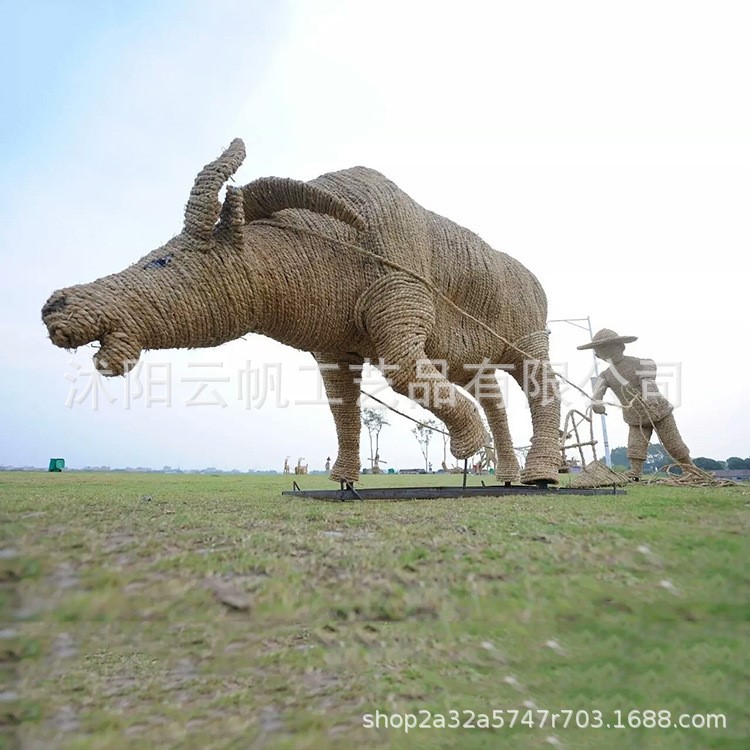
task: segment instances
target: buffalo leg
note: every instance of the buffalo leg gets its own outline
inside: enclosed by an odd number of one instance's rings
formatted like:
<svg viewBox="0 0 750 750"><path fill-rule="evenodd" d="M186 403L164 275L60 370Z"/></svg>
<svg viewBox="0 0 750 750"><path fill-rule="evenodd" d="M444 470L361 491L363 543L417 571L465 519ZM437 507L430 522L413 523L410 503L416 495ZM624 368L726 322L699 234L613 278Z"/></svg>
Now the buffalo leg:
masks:
<svg viewBox="0 0 750 750"><path fill-rule="evenodd" d="M429 331L434 324L434 308L431 296L425 287L402 274L393 274L380 282L376 294L371 294L367 305L363 307L363 324L379 358L386 367L384 374L395 391L419 402L436 415L447 426L451 439L450 446L451 452L458 460L473 456L485 443L485 430L476 406L449 381L446 376L426 355L425 345Z"/></svg>
<svg viewBox="0 0 750 750"><path fill-rule="evenodd" d="M517 480L519 475L519 465L513 447L508 422L506 409L499 383L495 380L494 384L497 388L488 390L481 389L476 396L486 415L493 437L496 461L495 476L497 481L508 482Z"/></svg>
<svg viewBox="0 0 750 750"><path fill-rule="evenodd" d="M561 460L559 434L560 416L560 397L555 376L549 362L549 344L547 335L543 332L537 332L525 337L517 342L517 346L524 351L525 355L519 354L513 370L514 376L526 394L530 407L533 431L530 450L520 478L523 483L532 484L540 482L557 482Z"/></svg>
<svg viewBox="0 0 750 750"><path fill-rule="evenodd" d="M494 369L483 370L478 374L474 373L475 368L459 367L450 369L449 376L452 382L468 390L480 404L487 418L493 439L493 447L495 454L495 476L497 481L508 482L517 480L519 475L519 465L513 448L505 404L502 395L502 391Z"/></svg>
<svg viewBox="0 0 750 750"><path fill-rule="evenodd" d="M342 359L336 356L316 353L315 357L319 364L323 381L335 424L338 443L338 454L329 476L331 480L353 482L359 480L360 464L360 443L361 419L359 399L361 386L356 381L361 375L361 369L353 369L353 366L361 366L363 360L356 358Z"/></svg>

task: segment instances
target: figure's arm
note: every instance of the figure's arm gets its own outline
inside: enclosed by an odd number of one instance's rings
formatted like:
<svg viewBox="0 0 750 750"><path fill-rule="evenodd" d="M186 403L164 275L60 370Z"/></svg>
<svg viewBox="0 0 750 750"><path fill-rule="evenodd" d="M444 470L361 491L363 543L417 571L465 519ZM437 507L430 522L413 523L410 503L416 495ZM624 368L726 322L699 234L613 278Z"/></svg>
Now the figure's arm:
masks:
<svg viewBox="0 0 750 750"><path fill-rule="evenodd" d="M643 399L654 398L660 393L656 383L657 371L657 367L655 361L650 359L640 359L639 366L637 373L638 381L637 385L640 398Z"/></svg>
<svg viewBox="0 0 750 750"><path fill-rule="evenodd" d="M650 359L641 359L637 373L641 381L646 380L650 380L655 381L657 374L657 369L655 361Z"/></svg>
<svg viewBox="0 0 750 750"><path fill-rule="evenodd" d="M608 387L605 378L600 374L594 382L592 398L592 410L596 413L601 414L605 414L606 410L602 401Z"/></svg>

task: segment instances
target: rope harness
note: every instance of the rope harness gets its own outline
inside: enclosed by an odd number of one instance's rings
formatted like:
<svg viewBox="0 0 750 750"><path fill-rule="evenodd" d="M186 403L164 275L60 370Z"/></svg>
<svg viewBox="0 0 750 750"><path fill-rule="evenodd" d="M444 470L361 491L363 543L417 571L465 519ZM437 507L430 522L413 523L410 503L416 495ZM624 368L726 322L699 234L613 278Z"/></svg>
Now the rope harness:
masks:
<svg viewBox="0 0 750 750"><path fill-rule="evenodd" d="M519 345L525 339L548 334L547 330L534 332L523 337L517 342L510 341L488 325L457 304L427 278L411 269L351 242L323 234L315 230L270 219L262 219L263 224L308 235L327 242L331 242L357 253L371 261L391 268L407 275L418 281L455 311L478 326L491 336L520 354L528 361L539 362L537 358L528 353ZM684 473L678 480L673 473L667 480L649 480L681 486L689 485L706 486L724 486L734 484L731 480L718 480L709 473L695 467ZM652 428L656 431L655 425L649 413L645 399L634 389L629 389L632 393L632 398L626 405L605 400L600 403L622 409L627 408L638 402L642 404ZM419 425L444 435L450 435L445 430L432 427L399 411L381 400L361 390L362 393L397 414ZM549 368L554 375L584 396L588 401L592 401L592 397L580 387L559 373ZM679 465L673 464L665 468L669 475L671 469ZM592 409L590 403L586 408L587 414Z"/></svg>

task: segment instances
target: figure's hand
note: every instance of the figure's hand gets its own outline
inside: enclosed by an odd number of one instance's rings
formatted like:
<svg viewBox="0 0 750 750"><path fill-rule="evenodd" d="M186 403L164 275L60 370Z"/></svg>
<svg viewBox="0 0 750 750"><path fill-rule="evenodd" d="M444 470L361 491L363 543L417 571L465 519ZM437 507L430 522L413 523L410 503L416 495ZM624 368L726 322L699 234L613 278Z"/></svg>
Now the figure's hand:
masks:
<svg viewBox="0 0 750 750"><path fill-rule="evenodd" d="M606 414L606 409L604 405L602 404L593 404L592 407L593 412L597 413L598 414Z"/></svg>

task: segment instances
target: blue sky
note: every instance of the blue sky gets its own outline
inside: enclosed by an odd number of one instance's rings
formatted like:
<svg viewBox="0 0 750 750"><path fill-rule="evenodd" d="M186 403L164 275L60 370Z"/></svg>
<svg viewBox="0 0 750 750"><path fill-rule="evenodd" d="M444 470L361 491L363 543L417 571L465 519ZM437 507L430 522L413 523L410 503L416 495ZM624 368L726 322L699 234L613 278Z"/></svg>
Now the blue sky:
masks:
<svg viewBox="0 0 750 750"><path fill-rule="evenodd" d="M122 409L122 401L98 409L66 407L72 363L91 369L91 346L71 355L50 345L39 319L40 306L54 289L120 270L179 231L185 201L196 172L236 135L245 138L248 154L237 184L270 174L303 178L362 163L386 173L424 205L457 220L527 265L543 281L553 318L591 315L594 325L641 336L632 353L682 365L683 390L677 419L695 455L750 454L746 428L750 402L741 372L748 371L747 306L750 105L744 93L750 54L743 35L749 16L743 3L634 2L626 8L598 2L350 3L334 0L188 2L1 2L0 67L0 291L0 464L45 464L50 455L64 455L73 464L281 467L285 455L304 456L316 468L335 450L332 419L325 407L277 409L271 404L249 412L234 404L218 409ZM234 373L248 360L285 364L292 396L308 396L315 383L298 370L310 357L253 335L217 350L150 352L145 362L169 361L178 381L192 360L221 361ZM553 332L553 357L584 381L591 360L575 350L580 334L563 326ZM419 465L421 455L407 425L394 420L384 444L391 464ZM527 444L531 429L522 397L516 392L509 407L515 444ZM617 412L609 420L612 445L624 444L626 433ZM109 385L122 396L123 380Z"/></svg>
<svg viewBox="0 0 750 750"><path fill-rule="evenodd" d="M152 75L141 97L134 97L132 119L122 118L121 127L160 130L170 125L169 114L156 107L145 116L145 105L153 100L153 90L175 84L188 88L193 70L200 68L220 76L234 55L248 63L254 56L261 66L284 24L286 3L228 2L216 4L214 13L195 2L166 1L100 2L75 0L63 3L37 0L29 3L2 2L3 44L0 50L1 128L3 186L7 188L14 173L30 162L52 157L88 131L90 122L117 108L117 88ZM199 115L204 104L211 104L212 90L192 90L193 101L185 100L183 114ZM223 41L221 32L232 23L232 16L237 16L238 28ZM262 70L253 75L247 66L244 81L245 92ZM247 48L240 54L231 49L241 41ZM172 66L177 62L184 64L184 71ZM244 28L248 33L241 37L238 31Z"/></svg>
<svg viewBox="0 0 750 750"><path fill-rule="evenodd" d="M130 39L142 34L152 24L159 23L159 14L153 14L154 2L61 2L35 0L29 3L2 2L3 43L0 52L0 86L3 93L0 137L3 150L2 170L5 174L22 164L39 148L52 147L64 140L68 130L75 127L77 112L90 106L91 92L103 82ZM110 54L101 53L109 48Z"/></svg>

